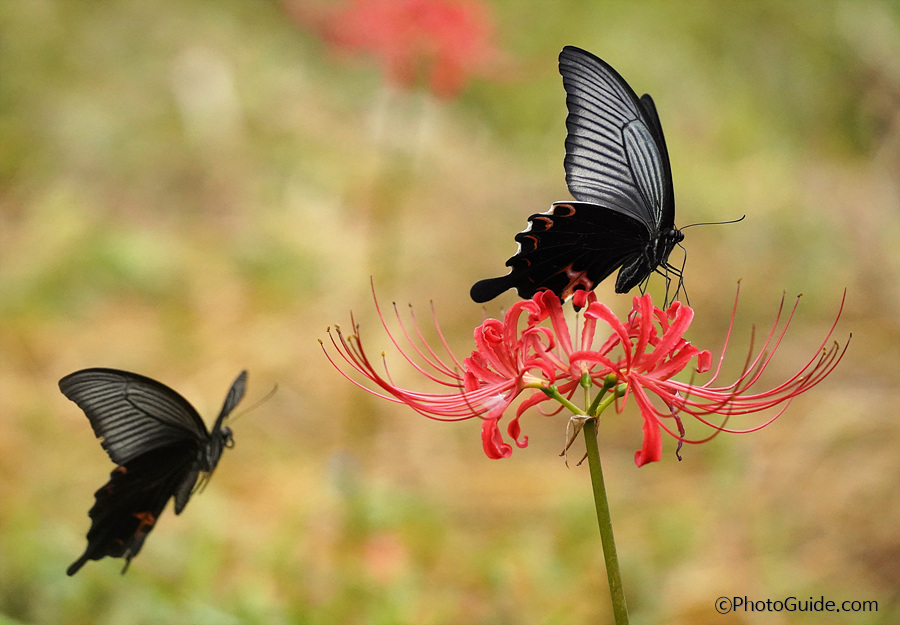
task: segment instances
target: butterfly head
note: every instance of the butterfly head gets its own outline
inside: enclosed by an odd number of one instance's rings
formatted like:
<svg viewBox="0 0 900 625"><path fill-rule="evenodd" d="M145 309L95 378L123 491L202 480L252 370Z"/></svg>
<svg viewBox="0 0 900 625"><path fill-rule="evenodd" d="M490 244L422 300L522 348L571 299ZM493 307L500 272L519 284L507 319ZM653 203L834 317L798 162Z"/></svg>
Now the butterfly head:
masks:
<svg viewBox="0 0 900 625"><path fill-rule="evenodd" d="M199 452L198 458L200 470L205 473L212 473L219 461L224 449L229 449L234 447L234 442L232 431L229 427L221 427L213 430L207 442Z"/></svg>
<svg viewBox="0 0 900 625"><path fill-rule="evenodd" d="M229 449L234 447L234 441L232 431L230 427L224 427L220 429L219 435L221 440L221 444L223 448L227 448Z"/></svg>
<svg viewBox="0 0 900 625"><path fill-rule="evenodd" d="M669 255L675 246L684 240L684 235L682 231L674 227L660 233L657 243L657 264L665 263Z"/></svg>

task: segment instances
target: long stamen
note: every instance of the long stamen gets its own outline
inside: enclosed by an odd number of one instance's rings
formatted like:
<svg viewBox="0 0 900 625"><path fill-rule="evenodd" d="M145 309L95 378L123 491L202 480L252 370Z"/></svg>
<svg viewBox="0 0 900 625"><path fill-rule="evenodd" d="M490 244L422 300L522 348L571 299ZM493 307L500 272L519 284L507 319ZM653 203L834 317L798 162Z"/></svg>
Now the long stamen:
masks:
<svg viewBox="0 0 900 625"><path fill-rule="evenodd" d="M345 336L338 325L328 331L331 348L319 341L328 360L344 378L377 397L404 404L433 419L443 421L484 418L482 440L489 458L506 457L512 448L504 442L496 424L517 397L528 388L532 393L520 402L506 430L522 448L529 438L520 434L519 418L529 408L538 408L541 414L552 416L564 411L585 415L571 402L585 380L603 389L595 399L585 396L591 416L599 404L613 404L620 413L633 395L644 421L644 445L634 458L639 465L659 460L662 431L682 443L697 444L708 441L723 432L744 433L759 430L781 416L795 397L821 383L841 361L850 343L829 345L847 298L844 292L836 319L816 352L789 379L764 390L755 390L782 343L798 309L799 297L785 315L785 297L781 300L773 323L761 345L755 348L756 331L751 329L750 344L738 377L728 384L717 383L723 371L725 355L734 331L740 288L739 282L724 343L714 370L705 384L695 383L694 376L710 371L712 356L684 339L695 312L679 301L664 309L654 307L649 295L634 298L632 310L622 321L591 292L580 299L584 312L576 315L574 325L567 322L559 299L550 292L539 292L533 299L516 303L501 319L485 319L475 333L475 350L464 360L456 359L442 332L432 303L431 314L438 342L437 350L427 341L411 306L407 322L394 304L394 315L399 330L392 331L373 292L377 314L391 343L413 370L447 390L440 393L422 392L400 387L383 353L380 366L369 357L362 341L359 327L351 313L353 333ZM763 423L742 429L727 426L731 417L775 410ZM713 431L703 438L687 437L687 416ZM689 366L693 367L689 382L673 379ZM596 336L600 320L610 332L603 341ZM618 392L607 394L610 375L616 380Z"/></svg>

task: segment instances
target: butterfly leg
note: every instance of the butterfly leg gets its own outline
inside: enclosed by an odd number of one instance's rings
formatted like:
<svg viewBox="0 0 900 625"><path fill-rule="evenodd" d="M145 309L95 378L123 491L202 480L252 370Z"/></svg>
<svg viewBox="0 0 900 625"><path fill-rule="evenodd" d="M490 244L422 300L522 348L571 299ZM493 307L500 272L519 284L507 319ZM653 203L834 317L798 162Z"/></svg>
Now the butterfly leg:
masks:
<svg viewBox="0 0 900 625"><path fill-rule="evenodd" d="M679 268L667 262L662 266L664 271L657 268L654 271L662 276L665 280L666 285L664 303L664 308L679 298L679 295L683 293L685 298L685 303L689 305L689 300L686 289L683 282L683 272L684 264ZM677 284L674 295L670 300L669 296L671 285L673 280L677 280Z"/></svg>

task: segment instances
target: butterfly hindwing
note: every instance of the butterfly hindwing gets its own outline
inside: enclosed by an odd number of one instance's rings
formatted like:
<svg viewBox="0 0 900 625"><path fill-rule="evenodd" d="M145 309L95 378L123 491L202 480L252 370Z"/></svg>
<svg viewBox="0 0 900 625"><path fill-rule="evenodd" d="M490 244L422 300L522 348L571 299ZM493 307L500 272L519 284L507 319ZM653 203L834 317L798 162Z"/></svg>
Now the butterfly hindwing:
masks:
<svg viewBox="0 0 900 625"><path fill-rule="evenodd" d="M625 214L602 210L597 205L581 202L561 202L553 205L549 211L529 216L529 228L515 236L520 250L506 263L512 270L505 276L480 281L472 287L470 295L475 302L489 301L509 288L516 288L520 298L531 298L538 290L549 289L565 300L577 289L591 290L620 266L639 256L642 248L634 243L646 229L643 223Z"/></svg>
<svg viewBox="0 0 900 625"><path fill-rule="evenodd" d="M147 536L152 529L172 494L181 488L191 490L197 477L197 471L191 471L199 448L188 440L150 451L113 470L107 483L95 492L95 502L88 514L92 522L87 535L88 545L82 556L67 569L68 575L73 575L89 560L98 560L104 557L124 557L126 562L122 572L126 571L131 559L138 554Z"/></svg>

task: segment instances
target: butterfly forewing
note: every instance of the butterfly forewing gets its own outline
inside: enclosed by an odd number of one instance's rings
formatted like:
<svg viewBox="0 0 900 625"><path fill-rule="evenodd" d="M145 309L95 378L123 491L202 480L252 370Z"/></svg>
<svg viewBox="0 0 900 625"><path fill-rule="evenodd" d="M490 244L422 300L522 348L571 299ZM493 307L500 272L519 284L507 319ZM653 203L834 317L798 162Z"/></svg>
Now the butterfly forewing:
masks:
<svg viewBox="0 0 900 625"><path fill-rule="evenodd" d="M205 440L209 437L205 425L196 410L180 395L168 387L150 378L126 371L96 368L78 371L60 379L59 386L61 391L84 411L101 443L115 463L120 465L151 449L185 439Z"/></svg>
<svg viewBox="0 0 900 625"><path fill-rule="evenodd" d="M224 421L242 399L245 393L246 387L247 375L247 371L242 371L232 384L227 395L222 408L213 428L214 431L220 429Z"/></svg>
<svg viewBox="0 0 900 625"><path fill-rule="evenodd" d="M559 68L567 95L566 102L568 110L565 165L567 186L576 199L622 211L650 225L654 222L647 208L629 161L624 138L625 128L632 125L644 125L642 114L643 110L636 95L616 71L600 59L582 50L568 46L560 53Z"/></svg>
<svg viewBox="0 0 900 625"><path fill-rule="evenodd" d="M656 231L662 217L663 198L664 192L662 177L662 163L649 129L643 123L635 122L626 126L623 133L628 161L630 168L634 174L636 183L644 201L643 205L649 208L653 227L651 231Z"/></svg>
<svg viewBox="0 0 900 625"><path fill-rule="evenodd" d="M644 112L643 117L652 134L659 153L661 169L661 177L663 188L661 211L661 217L658 223L661 230L674 228L674 188L670 162L664 135L654 101L648 93L640 97L640 103Z"/></svg>

